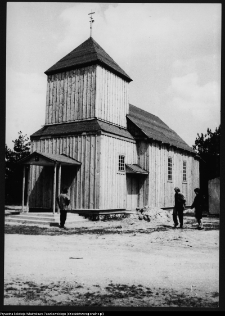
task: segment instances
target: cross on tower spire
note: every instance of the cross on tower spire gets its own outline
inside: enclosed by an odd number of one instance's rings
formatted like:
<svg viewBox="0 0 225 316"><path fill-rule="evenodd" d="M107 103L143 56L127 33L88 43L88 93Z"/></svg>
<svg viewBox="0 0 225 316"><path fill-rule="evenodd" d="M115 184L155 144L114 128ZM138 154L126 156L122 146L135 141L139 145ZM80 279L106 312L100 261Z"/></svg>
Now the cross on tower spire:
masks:
<svg viewBox="0 0 225 316"><path fill-rule="evenodd" d="M93 17L92 19L92 14L96 13L94 12L92 12L87 15L90 15L90 22L89 20L90 24L90 37L92 37L92 24L94 21Z"/></svg>

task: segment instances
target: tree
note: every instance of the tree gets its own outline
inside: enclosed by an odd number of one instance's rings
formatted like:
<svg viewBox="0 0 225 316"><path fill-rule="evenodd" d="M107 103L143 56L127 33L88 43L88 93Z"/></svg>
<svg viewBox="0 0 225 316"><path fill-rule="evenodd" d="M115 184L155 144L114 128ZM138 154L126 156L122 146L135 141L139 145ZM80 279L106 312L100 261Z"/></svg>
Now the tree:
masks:
<svg viewBox="0 0 225 316"><path fill-rule="evenodd" d="M220 153L220 130L221 130L220 126L214 130L216 131L212 133L211 129L208 128L207 130L207 134L203 135L203 133L200 134L202 135L197 134L197 137L195 141L195 145L193 145L193 149L195 150L201 155L207 156L208 155L219 155Z"/></svg>
<svg viewBox="0 0 225 316"><path fill-rule="evenodd" d="M29 137L26 136L28 135L22 135L22 133L21 131L18 133L19 135L18 139L17 139L13 141L14 145L14 150L16 157L17 161L19 159L21 159L29 155L30 153L30 144Z"/></svg>
<svg viewBox="0 0 225 316"><path fill-rule="evenodd" d="M12 151L6 144L5 147L5 204L20 204L22 199L22 181L23 167L19 164L15 163L20 159L24 158L30 154L30 143L28 135L23 135L21 130L17 139L13 141L14 146Z"/></svg>
<svg viewBox="0 0 225 316"><path fill-rule="evenodd" d="M193 149L197 152L200 157L205 165L205 171L207 175L208 180L219 176L220 174L220 133L221 129L220 126L214 130L216 131L212 132L208 127L206 134L201 133L201 135L197 134L197 137L195 141L195 145L193 145Z"/></svg>
<svg viewBox="0 0 225 316"><path fill-rule="evenodd" d="M215 132L213 132L208 128L206 134L201 133L201 135L197 134L197 137L195 141L195 145L193 145L193 148L200 157L200 187L202 192L206 198L206 201L208 201L208 181L220 175L220 132L221 128L219 127L215 129Z"/></svg>

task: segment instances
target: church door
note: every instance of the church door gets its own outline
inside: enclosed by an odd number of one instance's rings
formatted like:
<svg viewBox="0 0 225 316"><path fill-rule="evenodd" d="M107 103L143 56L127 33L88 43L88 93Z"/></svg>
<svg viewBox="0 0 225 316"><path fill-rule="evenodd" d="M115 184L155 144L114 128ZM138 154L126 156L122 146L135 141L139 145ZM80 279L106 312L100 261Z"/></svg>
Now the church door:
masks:
<svg viewBox="0 0 225 316"><path fill-rule="evenodd" d="M138 206L138 200L139 188L139 184L138 177L135 175L131 174L127 174L126 178L127 188L127 210L136 210L136 209Z"/></svg>

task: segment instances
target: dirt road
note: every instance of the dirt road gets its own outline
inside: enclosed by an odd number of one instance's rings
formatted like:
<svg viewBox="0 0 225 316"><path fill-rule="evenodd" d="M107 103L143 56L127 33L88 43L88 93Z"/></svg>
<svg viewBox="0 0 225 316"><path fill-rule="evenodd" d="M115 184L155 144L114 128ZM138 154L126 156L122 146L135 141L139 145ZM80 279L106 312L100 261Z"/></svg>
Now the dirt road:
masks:
<svg viewBox="0 0 225 316"><path fill-rule="evenodd" d="M218 307L219 295L219 219L204 219L205 229L200 231L196 229L194 217L185 217L184 224L184 229L173 229L171 221L148 222L129 219L118 220L106 222L81 222L67 230L61 230L57 227L48 227L50 228L16 225L6 225L5 246L5 305L91 306L152 307Z"/></svg>

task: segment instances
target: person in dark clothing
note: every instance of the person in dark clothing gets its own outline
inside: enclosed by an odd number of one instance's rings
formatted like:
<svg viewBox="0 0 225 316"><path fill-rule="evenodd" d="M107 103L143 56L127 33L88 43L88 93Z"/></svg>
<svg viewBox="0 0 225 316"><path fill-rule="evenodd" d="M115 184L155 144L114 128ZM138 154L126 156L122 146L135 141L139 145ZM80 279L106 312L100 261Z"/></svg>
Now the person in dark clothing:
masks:
<svg viewBox="0 0 225 316"><path fill-rule="evenodd" d="M62 192L57 198L57 202L60 209L60 227L62 228L66 228L64 227L67 217L67 215L68 207L70 203L70 199L68 195L68 189L66 188L64 188Z"/></svg>
<svg viewBox="0 0 225 316"><path fill-rule="evenodd" d="M199 188L195 188L194 191L196 195L194 199L192 206L191 204L191 209L195 208L195 217L198 223L198 229L203 229L202 218L202 211L204 203L204 199Z"/></svg>
<svg viewBox="0 0 225 316"><path fill-rule="evenodd" d="M179 188L177 187L174 188L175 193L175 197L174 195L175 201L175 205L173 211L173 215L174 227L175 229L178 225L178 223L177 216L178 216L180 224L180 228L183 228L183 212L185 207L185 203L186 201L184 195L181 193Z"/></svg>

